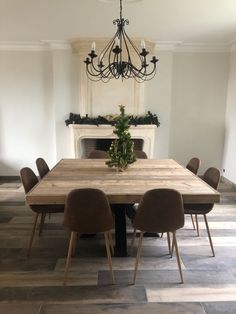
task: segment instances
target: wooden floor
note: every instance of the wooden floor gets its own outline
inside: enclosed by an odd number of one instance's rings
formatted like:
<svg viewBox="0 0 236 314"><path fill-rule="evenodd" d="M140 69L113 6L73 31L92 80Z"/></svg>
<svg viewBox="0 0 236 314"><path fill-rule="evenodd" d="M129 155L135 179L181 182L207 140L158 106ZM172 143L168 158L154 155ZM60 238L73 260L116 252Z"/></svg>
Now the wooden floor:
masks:
<svg viewBox="0 0 236 314"><path fill-rule="evenodd" d="M100 235L90 238L81 239L78 244L76 257L72 261L69 273L68 284L66 288L62 287L62 281L68 242L67 236L62 226L63 215L59 214L52 215L51 219L47 218L42 237L36 235L30 259L25 258L34 216L32 212L24 203L24 192L19 182L0 183L0 313L9 314L31 314L110 313L114 314L123 313L175 313L236 313L236 192L221 184L222 197L221 204L216 205L209 215L209 222L216 254L215 258L211 257L211 252L203 220L200 218L200 238L195 235L189 216L186 220L184 228L178 231L177 235L182 262L185 284L179 284L179 276L175 255L171 260L168 254L166 237L160 238L144 238L141 262L135 286L131 285L134 266L135 249L127 258L113 258L113 265L115 272L116 285L111 285L103 239ZM132 229L128 227L128 236L130 244Z"/></svg>

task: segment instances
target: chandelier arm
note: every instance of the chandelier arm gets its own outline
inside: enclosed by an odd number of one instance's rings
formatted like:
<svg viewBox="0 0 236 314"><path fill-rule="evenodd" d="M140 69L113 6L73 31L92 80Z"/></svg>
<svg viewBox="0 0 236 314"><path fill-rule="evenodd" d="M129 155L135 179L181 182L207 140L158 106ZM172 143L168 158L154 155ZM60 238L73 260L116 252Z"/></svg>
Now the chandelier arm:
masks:
<svg viewBox="0 0 236 314"><path fill-rule="evenodd" d="M141 63L142 65L143 60L141 55L140 57L140 53L139 51L130 38L124 28L124 34L130 44L138 56Z"/></svg>
<svg viewBox="0 0 236 314"><path fill-rule="evenodd" d="M153 65L153 68L151 72L149 73L145 73L145 76L148 77L152 75L156 70L156 65L157 64Z"/></svg>
<svg viewBox="0 0 236 314"><path fill-rule="evenodd" d="M98 77L100 76L100 72L96 74L96 73L93 72L93 68L91 67L91 63L90 65L87 65L87 73L88 71L89 75L93 76Z"/></svg>
<svg viewBox="0 0 236 314"><path fill-rule="evenodd" d="M100 80L101 80L99 75L96 76L90 73L90 72L87 68L86 74L89 80L90 79L92 81L96 82Z"/></svg>
<svg viewBox="0 0 236 314"><path fill-rule="evenodd" d="M108 79L112 78L112 74L113 75L110 70L111 65L109 65L105 68L104 69L101 73L103 78L110 78Z"/></svg>
<svg viewBox="0 0 236 314"><path fill-rule="evenodd" d="M110 50L111 46L114 46L115 38L117 37L118 31L117 29L117 32L115 34L105 47L101 52L99 56L100 59L100 56L103 56L103 58L106 54L109 48Z"/></svg>
<svg viewBox="0 0 236 314"><path fill-rule="evenodd" d="M95 76L99 76L101 72L101 69L100 69L96 67L95 66L93 61L92 59L92 63L90 65L92 71L96 71L94 72L93 72Z"/></svg>

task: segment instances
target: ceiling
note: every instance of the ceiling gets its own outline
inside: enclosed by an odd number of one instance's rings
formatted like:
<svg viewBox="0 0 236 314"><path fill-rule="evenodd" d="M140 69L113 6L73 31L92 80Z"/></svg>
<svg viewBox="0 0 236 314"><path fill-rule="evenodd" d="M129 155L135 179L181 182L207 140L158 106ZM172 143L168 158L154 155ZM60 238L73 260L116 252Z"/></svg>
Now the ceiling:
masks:
<svg viewBox="0 0 236 314"><path fill-rule="evenodd" d="M0 41L27 41L50 40L66 40L81 37L87 37L91 38L102 37L109 37L113 35L116 29L112 22L114 19L119 17L119 0L0 0ZM130 23L126 28L129 35L133 37L141 37L151 39L157 42L186 43L227 44L236 40L236 0L138 0L134 1L128 0L124 0L123 7L124 17L129 19Z"/></svg>

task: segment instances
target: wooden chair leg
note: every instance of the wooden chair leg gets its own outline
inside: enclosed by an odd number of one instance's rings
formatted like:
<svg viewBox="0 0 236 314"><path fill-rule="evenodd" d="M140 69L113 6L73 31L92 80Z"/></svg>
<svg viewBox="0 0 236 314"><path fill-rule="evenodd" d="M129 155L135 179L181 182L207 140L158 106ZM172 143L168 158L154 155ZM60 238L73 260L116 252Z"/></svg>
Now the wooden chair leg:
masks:
<svg viewBox="0 0 236 314"><path fill-rule="evenodd" d="M139 263L140 259L142 244L143 236L143 232L141 232L140 235L139 240L137 253L135 265L134 275L133 280L133 284L135 284L137 273Z"/></svg>
<svg viewBox="0 0 236 314"><path fill-rule="evenodd" d="M211 236L209 227L207 219L206 214L202 215L204 216L205 223L207 231L210 244L213 256L214 257L215 257L215 253L214 251L213 244Z"/></svg>
<svg viewBox="0 0 236 314"><path fill-rule="evenodd" d="M109 267L111 274L112 280L112 284L115 284L114 275L112 267L112 262L110 250L109 236L108 233L110 232L104 232L105 242L107 254L108 261Z"/></svg>
<svg viewBox="0 0 236 314"><path fill-rule="evenodd" d="M71 232L69 245L67 257L66 262L64 276L63 282L63 286L66 286L67 276L70 262L71 258L71 255L73 247L74 239L76 235L76 232Z"/></svg>
<svg viewBox="0 0 236 314"><path fill-rule="evenodd" d="M31 252L31 249L32 245L35 232L38 218L39 214L40 213L36 213L34 222L33 227L31 234L29 245L27 253L27 257L29 257Z"/></svg>
<svg viewBox="0 0 236 314"><path fill-rule="evenodd" d="M78 240L80 236L80 234L76 232L75 233L74 240L73 241L72 252L71 256L74 257L75 257L76 253L76 249Z"/></svg>
<svg viewBox="0 0 236 314"><path fill-rule="evenodd" d="M172 251L170 238L170 234L171 233L167 232L167 239L168 245L169 253L172 259Z"/></svg>
<svg viewBox="0 0 236 314"><path fill-rule="evenodd" d="M184 283L183 278L182 270L181 265L179 253L178 248L176 237L176 235L174 231L173 234L173 240L175 248L176 255L177 261L178 266L181 280L181 283Z"/></svg>
<svg viewBox="0 0 236 314"><path fill-rule="evenodd" d="M194 221L193 216L194 215L190 214L192 222L193 227L194 231L196 229Z"/></svg>
<svg viewBox="0 0 236 314"><path fill-rule="evenodd" d="M171 250L171 259L173 257L174 249L174 239L172 236Z"/></svg>
<svg viewBox="0 0 236 314"><path fill-rule="evenodd" d="M46 213L42 213L41 216L41 218L39 228L39 236L43 235L42 234L44 223L45 221Z"/></svg>
<svg viewBox="0 0 236 314"><path fill-rule="evenodd" d="M114 249L112 237L111 231L108 231L109 243L112 255L114 256Z"/></svg>
<svg viewBox="0 0 236 314"><path fill-rule="evenodd" d="M200 234L199 231L199 227L198 218L197 214L195 214L195 218L197 231L197 234L198 238Z"/></svg>
<svg viewBox="0 0 236 314"><path fill-rule="evenodd" d="M133 250L135 240L136 236L136 234L137 230L135 229L134 229L131 241L131 250Z"/></svg>
<svg viewBox="0 0 236 314"><path fill-rule="evenodd" d="M160 236L160 238L162 238L164 233L161 233Z"/></svg>

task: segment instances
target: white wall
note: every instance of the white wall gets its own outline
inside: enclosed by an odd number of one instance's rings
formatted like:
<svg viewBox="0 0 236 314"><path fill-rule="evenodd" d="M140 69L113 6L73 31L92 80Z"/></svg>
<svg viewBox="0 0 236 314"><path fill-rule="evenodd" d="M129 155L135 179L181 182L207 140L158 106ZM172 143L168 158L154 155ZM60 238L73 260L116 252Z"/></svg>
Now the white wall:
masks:
<svg viewBox="0 0 236 314"><path fill-rule="evenodd" d="M73 148L71 145L71 136L69 128L65 128L65 120L67 119L70 112L78 112L78 102L76 98L77 79L76 78L76 59L72 54L70 50L56 50L52 52L52 80L53 84L52 91L53 117L55 132L56 162L62 158L67 158L73 156ZM55 158L54 161L55 164Z"/></svg>
<svg viewBox="0 0 236 314"><path fill-rule="evenodd" d="M201 171L204 171L207 167L212 166L222 169L223 148L224 146L225 110L227 86L228 66L228 61L229 57L228 53L202 53L183 52L175 54L173 68L172 99L171 129L170 152L170 156L185 165L191 157L199 157L202 161Z"/></svg>
<svg viewBox="0 0 236 314"><path fill-rule="evenodd" d="M50 74L50 55L46 52L25 52L21 51L9 52L0 51L0 56L0 175L12 175L19 174L19 169L24 166L32 166L36 157L40 155L46 155L49 162L53 161L55 154L55 144L53 140L52 110L51 99L51 88L52 84Z"/></svg>
<svg viewBox="0 0 236 314"><path fill-rule="evenodd" d="M156 158L167 158L169 155L170 133L171 123L171 115L170 117L171 109L172 83L173 54L173 52L163 51L154 52L160 60L157 64L157 73L154 79L146 83L145 90L145 109L146 113L149 109L153 113L157 114L161 124L157 131L157 136L156 153L155 151Z"/></svg>
<svg viewBox="0 0 236 314"><path fill-rule="evenodd" d="M68 116L69 112L79 112L78 95L77 60L70 50L51 50L49 51L0 51L0 175L18 175L20 167L29 166L35 170L35 159L39 156L45 157L51 168L61 157L71 157L69 129L65 127L64 121ZM225 53L177 53L166 51L158 51L157 55L159 59L157 75L154 79L146 83L145 96L145 111L149 110L158 115L161 125L157 132L157 146L156 157L161 158L173 157L184 165L193 156L199 156L202 160L202 170L211 165L221 168L224 138L224 123L227 88L229 55ZM225 169L231 172L231 164ZM232 139L228 142L232 147ZM235 71L235 65L233 67L231 71ZM229 163L227 158L225 163Z"/></svg>
<svg viewBox="0 0 236 314"><path fill-rule="evenodd" d="M230 61L229 80L228 84L227 103L226 115L225 126L225 141L224 162L223 167L225 170L224 176L231 181L236 184L236 49L231 54Z"/></svg>
<svg viewBox="0 0 236 314"><path fill-rule="evenodd" d="M72 68L71 64L72 54L63 53L58 57L59 52L54 55L49 51L0 51L0 175L19 175L19 171L21 167L26 166L32 167L35 171L35 159L40 156L44 157L51 167L56 161L66 154L64 148L68 149L68 135L69 131L64 125L64 120L67 118L70 111L74 111L73 105L75 102L72 98L70 90L73 86L71 83ZM60 80L63 84L58 83L57 74L57 70L61 76ZM58 63L54 60L59 58ZM63 131L60 129L63 124Z"/></svg>

